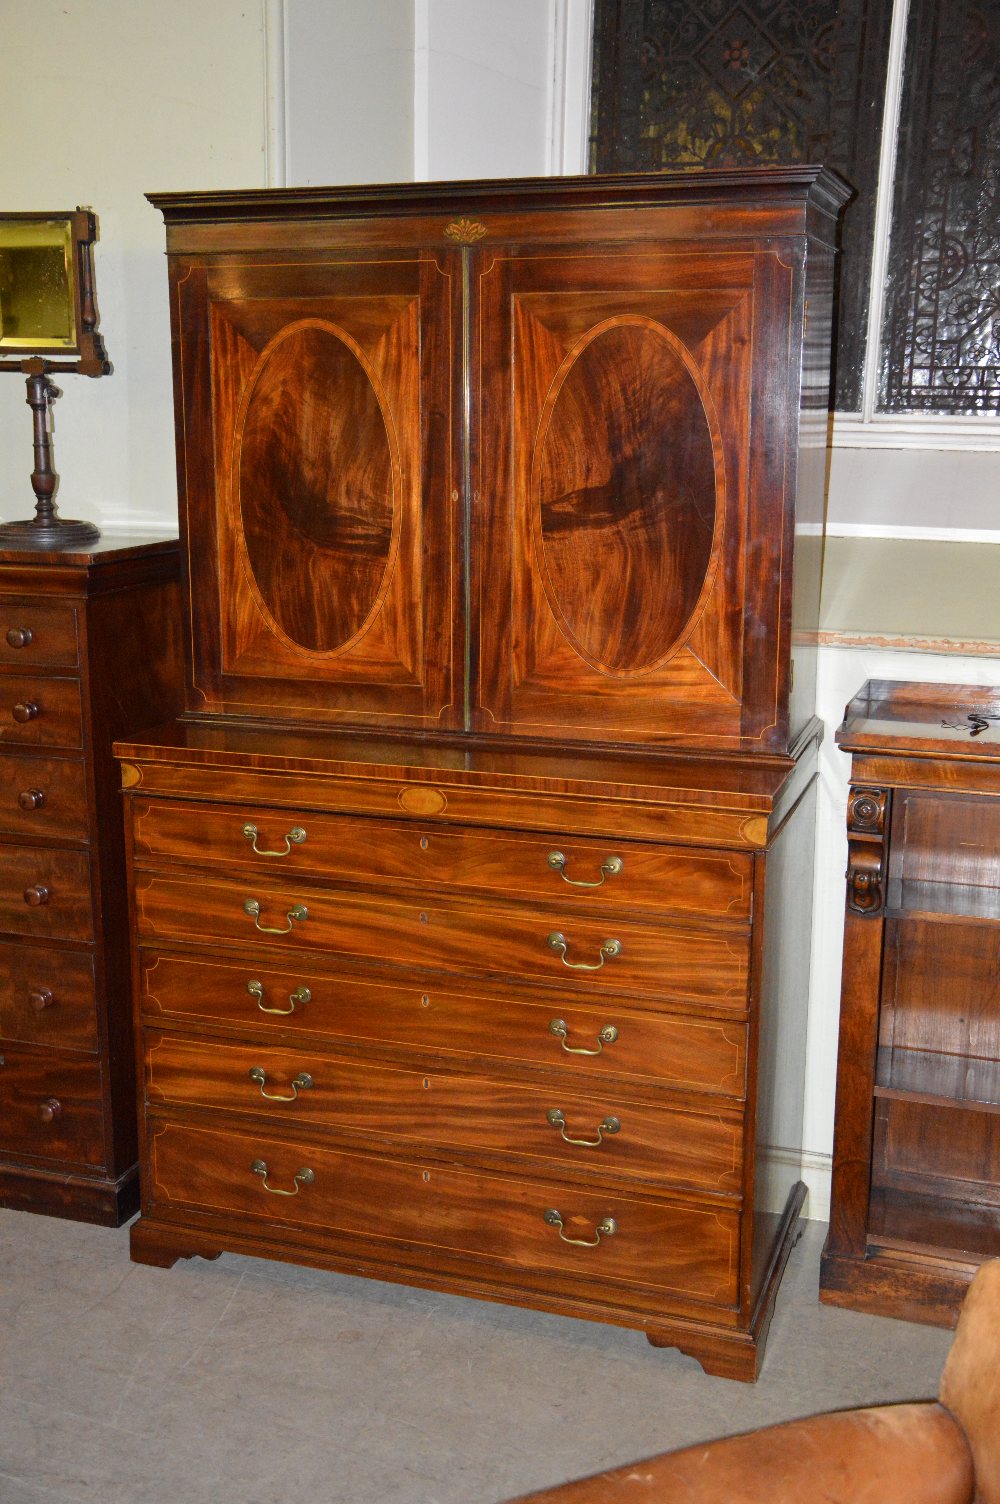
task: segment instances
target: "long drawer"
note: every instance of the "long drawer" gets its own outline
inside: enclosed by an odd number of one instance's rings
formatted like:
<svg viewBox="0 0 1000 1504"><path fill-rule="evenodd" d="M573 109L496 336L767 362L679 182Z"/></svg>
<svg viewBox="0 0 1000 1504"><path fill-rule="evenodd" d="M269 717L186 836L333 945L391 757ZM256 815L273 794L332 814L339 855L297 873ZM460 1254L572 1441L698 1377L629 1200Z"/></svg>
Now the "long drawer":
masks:
<svg viewBox="0 0 1000 1504"><path fill-rule="evenodd" d="M98 1042L93 959L91 955L10 941L0 941L0 1035L3 1039L91 1051L96 1050Z"/></svg>
<svg viewBox="0 0 1000 1504"><path fill-rule="evenodd" d="M257 1224L261 1235L291 1242L313 1242L327 1249L432 1268L440 1255L460 1254L509 1271L524 1283L533 1272L558 1276L570 1294L576 1281L634 1287L731 1307L737 1299L739 1213L721 1208L708 1209L630 1193L596 1191L481 1171L429 1165L418 1160L342 1151L276 1133L263 1125L259 1132L153 1118L149 1121L150 1171L144 1192L152 1208L174 1208Z"/></svg>
<svg viewBox="0 0 1000 1504"><path fill-rule="evenodd" d="M746 1026L741 1022L635 1010L619 1005L589 1005L557 996L543 1001L496 992L486 995L457 992L436 986L373 981L326 970L310 962L291 970L259 957L247 962L172 955L143 949L139 955L141 1004L147 1018L193 1025L232 1025L289 1043L346 1042L426 1053L458 1061L515 1062L558 1069L574 1089L580 1082L625 1078L740 1099L745 1094Z"/></svg>
<svg viewBox="0 0 1000 1504"><path fill-rule="evenodd" d="M75 678L46 678L36 675L1 675L0 680L0 745L41 746L82 748L82 713L79 683Z"/></svg>
<svg viewBox="0 0 1000 1504"><path fill-rule="evenodd" d="M0 847L0 930L37 939L91 940L93 936L93 918L91 896L89 858L86 853L42 847L5 847Z"/></svg>
<svg viewBox="0 0 1000 1504"><path fill-rule="evenodd" d="M220 942L240 945L249 957L282 949L290 952L314 950L398 966L528 979L599 994L627 993L697 999L742 1009L747 998L749 934L663 922L655 925L581 915L554 906L547 909L460 904L457 900L427 899L421 903L301 886L279 887L259 881L208 882L193 875L167 876L145 873L136 876L135 897L137 930L142 940Z"/></svg>
<svg viewBox="0 0 1000 1504"><path fill-rule="evenodd" d="M103 1110L101 1092L101 1069L98 1061L81 1055L63 1055L51 1050L32 1051L5 1044L0 1055L0 1116L4 1153L48 1160L93 1165L103 1164Z"/></svg>
<svg viewBox="0 0 1000 1504"><path fill-rule="evenodd" d="M682 915L747 920L750 912L752 859L744 853L709 853L650 845L594 841L557 835L542 837L421 823L390 822L262 807L213 806L134 799L133 830L136 860L161 866L166 861L247 867L259 871L360 883L370 882L442 887L602 909L646 907Z"/></svg>
<svg viewBox="0 0 1000 1504"><path fill-rule="evenodd" d="M549 1167L570 1166L593 1174L637 1177L648 1183L738 1195L741 1169L741 1121L731 1113L689 1112L637 1102L601 1085L577 1094L556 1085L538 1088L486 1077L424 1071L266 1045L230 1045L153 1033L146 1036L146 1089L149 1103L250 1113L298 1128L328 1128L388 1141L403 1151L465 1150L524 1157Z"/></svg>
<svg viewBox="0 0 1000 1504"><path fill-rule="evenodd" d="M36 756L13 751L0 757L0 832L18 834L30 839L36 835L73 841L86 840L89 830L84 762L80 759Z"/></svg>
<svg viewBox="0 0 1000 1504"><path fill-rule="evenodd" d="M26 669L36 664L47 667L75 667L79 656L76 610L71 606L63 606L40 602L21 602L9 597L0 597L0 663L22 666Z"/></svg>

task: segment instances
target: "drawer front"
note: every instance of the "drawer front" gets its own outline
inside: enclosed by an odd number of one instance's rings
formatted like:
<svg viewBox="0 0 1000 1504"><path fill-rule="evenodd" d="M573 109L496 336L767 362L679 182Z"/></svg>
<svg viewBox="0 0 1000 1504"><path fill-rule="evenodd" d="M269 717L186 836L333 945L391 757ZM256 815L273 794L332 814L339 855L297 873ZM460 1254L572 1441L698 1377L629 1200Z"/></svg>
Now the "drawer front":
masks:
<svg viewBox="0 0 1000 1504"><path fill-rule="evenodd" d="M92 956L4 940L0 945L0 1034L4 1039L95 1052L98 1043L94 976Z"/></svg>
<svg viewBox="0 0 1000 1504"><path fill-rule="evenodd" d="M77 749L82 747L82 716L79 683L74 679L13 675L0 675L0 745L65 747Z"/></svg>
<svg viewBox="0 0 1000 1504"><path fill-rule="evenodd" d="M31 1052L4 1045L0 1070L0 1146L6 1153L90 1165L104 1164L100 1063L81 1056L64 1056L53 1051Z"/></svg>
<svg viewBox="0 0 1000 1504"><path fill-rule="evenodd" d="M436 899L417 904L338 891L267 885L258 880L226 883L144 874L136 880L137 926L143 939L236 942L251 955L258 944L262 955L279 947L289 952L313 950L393 965L539 981L592 994L628 993L691 998L742 1008L746 1003L749 941L745 933L678 926L625 923L618 917L597 919L562 909L489 908Z"/></svg>
<svg viewBox="0 0 1000 1504"><path fill-rule="evenodd" d="M151 1103L252 1113L287 1127L324 1127L390 1141L405 1153L455 1149L531 1159L546 1167L571 1166L591 1174L637 1177L648 1182L737 1195L740 1189L741 1124L718 1114L686 1112L634 1102L599 1085L582 1095L557 1086L542 1088L513 1084L486 1077L432 1073L264 1045L227 1045L152 1034L146 1041L147 1095Z"/></svg>
<svg viewBox="0 0 1000 1504"><path fill-rule="evenodd" d="M141 800L132 801L136 860L241 865L269 875L327 877L353 883L385 883L452 888L462 892L494 892L512 898L603 909L644 907L700 917L747 919L750 911L752 859L741 853L702 853L674 848L598 842L561 835L541 837L413 823L408 824L276 809L208 806Z"/></svg>
<svg viewBox="0 0 1000 1504"><path fill-rule="evenodd" d="M228 962L144 952L140 953L141 1001L146 1017L250 1028L265 1038L279 1035L283 1043L312 1044L325 1040L416 1050L457 1061L514 1062L557 1069L572 1089L586 1082L617 1078L637 1079L740 1099L745 1093L746 1025L737 1022L638 1012L616 1005L599 1009L563 999L539 1002L497 994L485 997L448 991L431 982L425 987L378 982L330 973L309 964L287 970L271 964Z"/></svg>
<svg viewBox="0 0 1000 1504"><path fill-rule="evenodd" d="M40 603L21 604L0 595L0 664L8 664L28 670L36 665L48 667L75 667L79 660L76 610L72 607Z"/></svg>
<svg viewBox="0 0 1000 1504"><path fill-rule="evenodd" d="M150 1124L151 1168L147 1191L155 1205L257 1221L267 1236L326 1244L364 1257L377 1245L380 1257L433 1267L440 1254L462 1254L528 1278L532 1271L566 1280L566 1289L583 1280L640 1288L717 1304L734 1305L737 1293L739 1215L734 1211L708 1210L625 1193L595 1191L478 1171L430 1166L411 1160L340 1151L271 1133L207 1128L154 1119ZM614 1219L615 1231L596 1235L606 1218ZM558 1213L562 1229L545 1215Z"/></svg>
<svg viewBox="0 0 1000 1504"><path fill-rule="evenodd" d="M88 812L84 763L76 759L38 757L20 753L10 752L0 756L0 832L22 835L29 839L34 835L57 837L67 840L85 840L88 835Z"/></svg>
<svg viewBox="0 0 1000 1504"><path fill-rule="evenodd" d="M89 859L85 853L38 847L0 847L0 931L41 939L91 940L93 936Z"/></svg>

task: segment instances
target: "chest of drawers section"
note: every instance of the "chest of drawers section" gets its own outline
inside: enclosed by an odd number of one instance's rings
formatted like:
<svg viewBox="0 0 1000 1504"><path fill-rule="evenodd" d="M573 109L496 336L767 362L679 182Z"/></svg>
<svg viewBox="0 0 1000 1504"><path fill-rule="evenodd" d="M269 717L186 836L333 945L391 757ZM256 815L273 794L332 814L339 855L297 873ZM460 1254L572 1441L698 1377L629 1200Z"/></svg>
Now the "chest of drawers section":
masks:
<svg viewBox="0 0 1000 1504"><path fill-rule="evenodd" d="M0 1204L116 1225L134 1211L138 1199L123 856L112 740L175 707L180 689L176 542L119 540L74 555L18 550L0 553Z"/></svg>
<svg viewBox="0 0 1000 1504"><path fill-rule="evenodd" d="M228 803L146 794L144 769L126 764L137 1001L145 1101L142 1216L133 1229L133 1256L153 1262L234 1248L638 1326L654 1341L684 1347L715 1371L751 1376L757 1361L753 1277L755 889L763 877L760 852L479 825L343 813L332 806Z"/></svg>

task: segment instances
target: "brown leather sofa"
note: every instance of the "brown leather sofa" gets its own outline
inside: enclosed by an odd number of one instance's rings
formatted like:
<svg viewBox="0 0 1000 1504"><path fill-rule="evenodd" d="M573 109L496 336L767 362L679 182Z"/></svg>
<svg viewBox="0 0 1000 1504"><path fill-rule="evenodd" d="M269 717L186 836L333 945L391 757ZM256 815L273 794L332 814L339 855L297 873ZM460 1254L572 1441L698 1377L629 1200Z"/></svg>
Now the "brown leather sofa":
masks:
<svg viewBox="0 0 1000 1504"><path fill-rule="evenodd" d="M508 1504L1000 1504L1000 1257L983 1265L970 1285L942 1377L937 1401L889 1405L825 1414L663 1454L564 1485L528 1495Z"/></svg>

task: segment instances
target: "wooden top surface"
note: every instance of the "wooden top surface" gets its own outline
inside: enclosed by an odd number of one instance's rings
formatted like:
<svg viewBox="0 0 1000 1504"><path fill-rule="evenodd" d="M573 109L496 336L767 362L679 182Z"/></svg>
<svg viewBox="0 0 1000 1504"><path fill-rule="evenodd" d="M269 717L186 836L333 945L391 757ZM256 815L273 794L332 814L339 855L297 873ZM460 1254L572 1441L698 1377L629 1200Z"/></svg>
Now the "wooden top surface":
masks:
<svg viewBox="0 0 1000 1504"><path fill-rule="evenodd" d="M853 192L837 175L818 165L799 164L757 168L548 177L197 192L151 192L147 196L169 223L277 218L288 216L319 217L401 213L451 213L464 205L471 209L521 212L533 208L611 207L644 204L725 201L738 208L765 197L782 201L810 199L835 213Z"/></svg>
<svg viewBox="0 0 1000 1504"><path fill-rule="evenodd" d="M443 787L572 794L675 805L688 804L736 811L769 813L796 766L792 759L752 760L678 753L655 755L644 752L604 752L510 744L502 748L454 739L411 739L294 728L271 728L221 719L173 722L115 745L116 756L131 763L170 763L249 771L304 773L318 776L436 784ZM822 729L816 721L799 745L803 753L818 740Z"/></svg>
<svg viewBox="0 0 1000 1504"><path fill-rule="evenodd" d="M144 533L108 532L89 544L58 548L33 546L29 541L23 546L0 545L0 564L64 567L90 567L119 560L125 557L146 556L176 553L179 546L178 538Z"/></svg>
<svg viewBox="0 0 1000 1504"><path fill-rule="evenodd" d="M883 680L869 680L847 706L843 722L836 735L837 744L845 750L860 751L878 750L913 756L943 756L1000 762L1000 687Z"/></svg>

